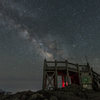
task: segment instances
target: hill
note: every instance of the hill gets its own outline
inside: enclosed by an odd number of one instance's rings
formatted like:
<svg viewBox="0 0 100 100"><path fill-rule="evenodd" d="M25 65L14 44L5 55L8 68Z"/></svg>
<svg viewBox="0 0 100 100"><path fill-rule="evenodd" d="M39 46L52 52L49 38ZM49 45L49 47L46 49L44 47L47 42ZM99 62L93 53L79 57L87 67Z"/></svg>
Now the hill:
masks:
<svg viewBox="0 0 100 100"><path fill-rule="evenodd" d="M100 91L89 90L87 89L81 89L83 88L79 86L74 84L69 85L68 87L64 88L59 88L56 90L46 90L44 91L40 90L36 92L33 92L29 90L30 91L26 91L18 92L14 94L1 92L0 95L0 100L100 100Z"/></svg>

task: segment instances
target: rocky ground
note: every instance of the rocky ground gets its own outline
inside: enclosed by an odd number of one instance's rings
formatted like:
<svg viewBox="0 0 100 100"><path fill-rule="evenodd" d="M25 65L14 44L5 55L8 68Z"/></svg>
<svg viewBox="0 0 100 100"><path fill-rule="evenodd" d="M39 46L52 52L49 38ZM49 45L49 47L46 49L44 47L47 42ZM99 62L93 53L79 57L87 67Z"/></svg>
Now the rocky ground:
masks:
<svg viewBox="0 0 100 100"><path fill-rule="evenodd" d="M80 87L76 85L69 85L68 87L64 88L60 88L56 90L47 90L43 91L41 90L36 92L28 91L18 92L14 94L12 94L9 92L10 93L1 92L0 95L0 100L100 100L100 91L86 90L87 89L83 90L82 87Z"/></svg>

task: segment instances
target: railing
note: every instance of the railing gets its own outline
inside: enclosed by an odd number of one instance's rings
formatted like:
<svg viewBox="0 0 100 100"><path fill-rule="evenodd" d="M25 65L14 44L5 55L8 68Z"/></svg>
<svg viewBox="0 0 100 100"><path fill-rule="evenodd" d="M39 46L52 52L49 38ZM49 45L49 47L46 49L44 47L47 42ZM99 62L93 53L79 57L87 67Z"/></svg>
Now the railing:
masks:
<svg viewBox="0 0 100 100"><path fill-rule="evenodd" d="M82 71L89 71L89 69L87 65L79 65L79 70Z"/></svg>
<svg viewBox="0 0 100 100"><path fill-rule="evenodd" d="M93 78L98 81L100 82L100 75L92 70Z"/></svg>
<svg viewBox="0 0 100 100"><path fill-rule="evenodd" d="M68 61L68 68L74 70L78 70L77 65L76 64L70 63Z"/></svg>
<svg viewBox="0 0 100 100"><path fill-rule="evenodd" d="M45 59L46 67L47 68L55 68L55 64L57 64L57 68L64 68L68 67L69 71L70 69L73 70L78 70L78 68L79 68L80 71L89 71L89 69L87 65L80 65L72 63L65 61L46 61ZM79 66L79 67L78 67L78 66Z"/></svg>

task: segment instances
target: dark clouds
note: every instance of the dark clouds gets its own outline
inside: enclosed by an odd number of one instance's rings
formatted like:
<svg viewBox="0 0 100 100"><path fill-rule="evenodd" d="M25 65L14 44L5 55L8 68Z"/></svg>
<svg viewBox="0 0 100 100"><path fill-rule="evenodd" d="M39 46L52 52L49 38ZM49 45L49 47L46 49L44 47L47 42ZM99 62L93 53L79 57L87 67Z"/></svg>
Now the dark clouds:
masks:
<svg viewBox="0 0 100 100"><path fill-rule="evenodd" d="M41 89L42 83L42 74L43 62L44 58L48 58L46 59L51 60L57 59L58 60L63 60L67 59L67 60L72 62L81 64L86 63L85 59L85 55L87 55L91 66L94 66L94 70L98 70L100 65L99 61L100 47L100 9L99 0L93 1L95 0L83 0L79 1L73 0L16 0L0 0L0 53L1 57L0 58L1 74L2 74L0 86L5 89L12 90L10 91L24 90L26 85L25 81L26 83L30 78L30 82L26 84L30 86L33 82L33 86L37 86L35 87L37 88L29 86L34 90L39 89ZM14 85L20 85L20 83L22 87L19 87L19 89ZM11 84L15 84L10 88ZM99 70L98 73L100 73ZM9 82L11 81L12 83ZM5 83L4 85L2 84Z"/></svg>

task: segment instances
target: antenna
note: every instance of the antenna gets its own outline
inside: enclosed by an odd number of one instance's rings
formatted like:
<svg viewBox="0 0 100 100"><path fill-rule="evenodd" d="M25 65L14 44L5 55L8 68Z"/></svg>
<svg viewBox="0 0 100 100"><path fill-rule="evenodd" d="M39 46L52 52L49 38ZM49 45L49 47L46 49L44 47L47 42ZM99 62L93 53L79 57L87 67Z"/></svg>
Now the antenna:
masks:
<svg viewBox="0 0 100 100"><path fill-rule="evenodd" d="M88 62L87 55L85 57L86 59L87 64Z"/></svg>

